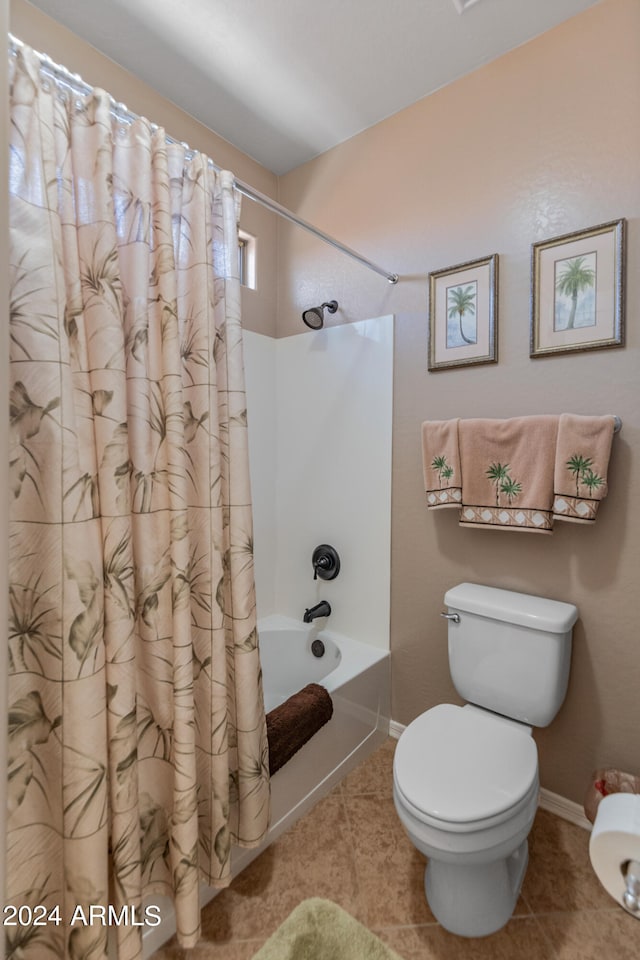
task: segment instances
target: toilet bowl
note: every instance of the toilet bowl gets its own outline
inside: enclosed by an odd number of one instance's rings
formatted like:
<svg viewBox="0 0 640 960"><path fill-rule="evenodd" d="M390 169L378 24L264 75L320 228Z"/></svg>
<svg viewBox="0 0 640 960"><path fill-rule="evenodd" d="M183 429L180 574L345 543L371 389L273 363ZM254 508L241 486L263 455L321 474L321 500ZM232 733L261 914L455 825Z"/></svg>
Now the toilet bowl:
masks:
<svg viewBox="0 0 640 960"><path fill-rule="evenodd" d="M393 793L397 813L413 845L428 858L425 874L425 894L435 918L448 930L462 936L485 936L503 927L513 913L527 865L527 837L535 815L539 793L537 753L530 728L469 705L462 707L443 703L421 715L405 729L395 751Z"/></svg>
<svg viewBox="0 0 640 960"><path fill-rule="evenodd" d="M579 613L574 605L476 584L460 584L447 592L448 650L452 681L466 705L440 704L426 711L406 727L398 742L394 756L393 795L397 813L413 845L427 857L424 893L435 917L449 932L468 937L488 936L505 925L513 913L528 864L527 837L534 820L539 794L538 759L531 726L548 726L564 701L569 673L572 628Z"/></svg>

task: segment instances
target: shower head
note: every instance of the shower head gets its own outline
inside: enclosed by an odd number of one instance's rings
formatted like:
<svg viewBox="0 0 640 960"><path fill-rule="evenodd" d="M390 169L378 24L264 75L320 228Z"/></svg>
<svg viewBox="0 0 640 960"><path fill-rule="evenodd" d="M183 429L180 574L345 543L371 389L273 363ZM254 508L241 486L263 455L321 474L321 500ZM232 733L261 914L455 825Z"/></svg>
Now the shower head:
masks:
<svg viewBox="0 0 640 960"><path fill-rule="evenodd" d="M324 316L324 310L327 309L330 314L334 314L338 308L338 304L336 300L323 303L321 306L309 308L302 313L303 322L312 329L317 330L323 328Z"/></svg>

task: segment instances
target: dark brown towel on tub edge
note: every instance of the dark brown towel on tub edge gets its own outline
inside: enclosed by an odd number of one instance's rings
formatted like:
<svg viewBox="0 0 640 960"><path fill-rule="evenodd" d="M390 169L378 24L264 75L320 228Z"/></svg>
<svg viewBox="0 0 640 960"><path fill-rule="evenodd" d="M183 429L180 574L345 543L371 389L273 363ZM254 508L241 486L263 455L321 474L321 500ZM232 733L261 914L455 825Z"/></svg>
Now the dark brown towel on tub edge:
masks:
<svg viewBox="0 0 640 960"><path fill-rule="evenodd" d="M331 719L333 708L331 697L324 687L315 683L310 683L266 715L267 732L269 751L269 771L271 776L284 765L321 727Z"/></svg>

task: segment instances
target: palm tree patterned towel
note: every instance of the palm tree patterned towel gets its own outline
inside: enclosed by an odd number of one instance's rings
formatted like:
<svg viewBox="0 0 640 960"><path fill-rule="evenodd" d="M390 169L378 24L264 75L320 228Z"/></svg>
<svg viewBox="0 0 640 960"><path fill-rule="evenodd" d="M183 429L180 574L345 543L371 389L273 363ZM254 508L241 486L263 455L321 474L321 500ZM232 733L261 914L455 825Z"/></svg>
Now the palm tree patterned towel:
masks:
<svg viewBox="0 0 640 960"><path fill-rule="evenodd" d="M458 419L443 421L427 421L422 424L422 449L424 481L428 508L460 507L462 500L462 493L458 435Z"/></svg>
<svg viewBox="0 0 640 960"><path fill-rule="evenodd" d="M485 527L551 533L553 525L553 488L558 416L541 415L507 419L472 419L459 421L459 446L462 471L462 500L460 524L469 527Z"/></svg>
<svg viewBox="0 0 640 960"><path fill-rule="evenodd" d="M607 477L608 464L611 450L615 421L613 416L601 416L595 417L570 414L562 414L559 419L555 468L553 514L555 519L581 523L593 523L601 500L606 496L608 490Z"/></svg>

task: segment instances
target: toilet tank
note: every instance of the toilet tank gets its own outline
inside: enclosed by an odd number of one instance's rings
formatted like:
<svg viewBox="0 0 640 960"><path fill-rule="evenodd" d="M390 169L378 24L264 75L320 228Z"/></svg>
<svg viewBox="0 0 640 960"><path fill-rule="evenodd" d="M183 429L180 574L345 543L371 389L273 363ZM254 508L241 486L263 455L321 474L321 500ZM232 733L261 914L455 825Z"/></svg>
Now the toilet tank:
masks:
<svg viewBox="0 0 640 960"><path fill-rule="evenodd" d="M564 700L569 677L572 629L578 615L578 609L572 604L472 583L463 583L448 590L444 597L449 614L457 614L459 619L448 619L448 648L451 676L456 689L465 700L505 716L538 727L544 727L552 721Z"/></svg>

